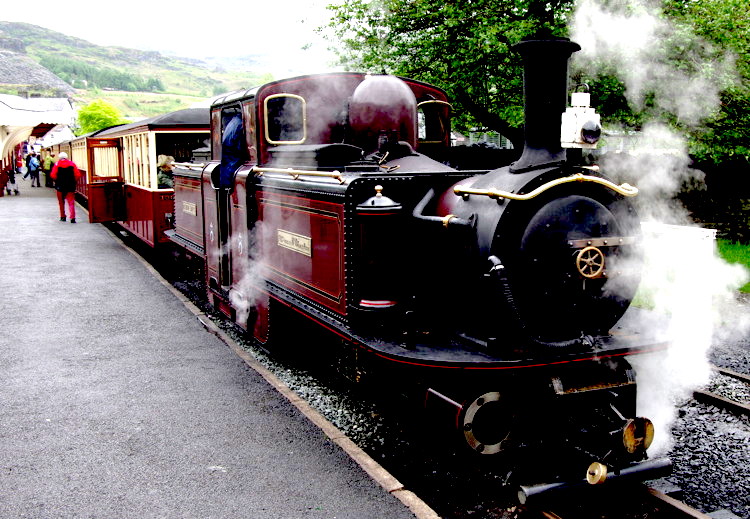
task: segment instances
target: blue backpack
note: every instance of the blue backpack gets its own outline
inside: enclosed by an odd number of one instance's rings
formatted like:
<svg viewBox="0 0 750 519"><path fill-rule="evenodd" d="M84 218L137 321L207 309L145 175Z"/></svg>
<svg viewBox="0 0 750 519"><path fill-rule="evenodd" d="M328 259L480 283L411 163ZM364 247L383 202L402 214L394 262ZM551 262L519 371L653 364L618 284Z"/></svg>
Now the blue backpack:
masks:
<svg viewBox="0 0 750 519"><path fill-rule="evenodd" d="M36 156L35 156L31 158L29 162L29 166L30 170L38 170L40 166L39 160L38 160Z"/></svg>

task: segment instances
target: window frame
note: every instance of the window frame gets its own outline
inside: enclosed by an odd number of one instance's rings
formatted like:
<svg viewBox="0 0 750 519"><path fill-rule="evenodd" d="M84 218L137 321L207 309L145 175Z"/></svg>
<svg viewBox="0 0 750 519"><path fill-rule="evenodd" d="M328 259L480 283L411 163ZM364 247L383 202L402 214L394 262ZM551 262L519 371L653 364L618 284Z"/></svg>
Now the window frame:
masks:
<svg viewBox="0 0 750 519"><path fill-rule="evenodd" d="M264 134L266 142L272 145L297 144L303 144L307 139L307 104L305 98L296 94L284 93L268 95L264 100ZM269 100L284 98L298 99L301 103L302 109L302 138L297 140L279 140L279 141L271 139L270 130L269 105L268 107Z"/></svg>

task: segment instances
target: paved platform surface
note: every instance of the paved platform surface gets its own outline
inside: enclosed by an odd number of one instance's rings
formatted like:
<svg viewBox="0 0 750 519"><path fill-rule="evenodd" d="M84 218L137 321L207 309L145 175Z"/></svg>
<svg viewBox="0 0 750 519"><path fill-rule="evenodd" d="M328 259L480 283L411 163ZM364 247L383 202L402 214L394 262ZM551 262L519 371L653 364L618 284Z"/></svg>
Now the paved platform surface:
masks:
<svg viewBox="0 0 750 519"><path fill-rule="evenodd" d="M20 182L21 195L0 197L0 374L0 518L350 518L414 518L413 512L376 482L336 444L214 334L209 333L183 303L101 225L88 223L87 213L78 206L77 223L60 222L53 189L31 188L28 180Z"/></svg>

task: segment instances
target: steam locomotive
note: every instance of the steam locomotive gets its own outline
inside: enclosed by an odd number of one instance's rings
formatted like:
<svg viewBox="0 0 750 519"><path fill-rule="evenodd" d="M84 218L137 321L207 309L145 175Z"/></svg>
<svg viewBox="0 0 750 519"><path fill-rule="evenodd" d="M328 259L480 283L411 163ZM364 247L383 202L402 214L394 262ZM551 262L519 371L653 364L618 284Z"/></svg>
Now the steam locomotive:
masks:
<svg viewBox="0 0 750 519"><path fill-rule="evenodd" d="M384 375L387 381L410 380L427 408L441 412L470 450L483 455L552 451L560 469L543 484L522 488L521 500L542 491L579 482L597 484L619 477L647 478L668 470L669 460L646 458L655 431L650 419L636 415L636 376L627 357L666 347L664 341L642 330L629 307L638 285L641 259L639 219L631 202L638 189L607 178L597 167L583 163L581 151L595 147L601 132L598 117L579 93L574 93L574 106L567 108L568 59L580 46L566 39L526 40L516 46L524 61L525 147L517 161L494 170L466 171L445 165L450 148L450 105L444 90L421 82L395 76L335 73L285 79L223 96L210 107L211 157L205 164L179 163L174 171L174 228L166 233L175 244L203 260L208 301L268 350L284 347L285 331L301 320L337 339L305 347L321 354L334 348L353 378Z"/></svg>

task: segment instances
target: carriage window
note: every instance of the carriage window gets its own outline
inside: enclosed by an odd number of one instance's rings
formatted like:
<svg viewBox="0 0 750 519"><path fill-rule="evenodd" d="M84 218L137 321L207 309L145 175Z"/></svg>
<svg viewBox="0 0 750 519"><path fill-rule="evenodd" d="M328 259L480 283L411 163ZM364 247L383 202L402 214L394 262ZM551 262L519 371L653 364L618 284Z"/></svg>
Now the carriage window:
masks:
<svg viewBox="0 0 750 519"><path fill-rule="evenodd" d="M449 121L449 110L451 105L445 101L435 100L431 100L422 102L418 104L418 140L423 143L442 143L450 130Z"/></svg>
<svg viewBox="0 0 750 519"><path fill-rule="evenodd" d="M291 94L276 94L265 98L265 128L266 140L272 144L302 144L306 138L306 104L304 98Z"/></svg>

